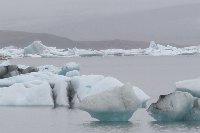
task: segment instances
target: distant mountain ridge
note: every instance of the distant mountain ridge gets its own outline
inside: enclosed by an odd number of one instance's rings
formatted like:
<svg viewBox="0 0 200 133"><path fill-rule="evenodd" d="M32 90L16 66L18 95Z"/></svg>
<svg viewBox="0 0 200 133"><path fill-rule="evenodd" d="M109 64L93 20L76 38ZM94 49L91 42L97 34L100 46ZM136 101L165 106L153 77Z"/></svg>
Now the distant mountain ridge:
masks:
<svg viewBox="0 0 200 133"><path fill-rule="evenodd" d="M36 40L40 40L46 45L52 47L64 48L68 47L71 48L75 46L76 42L67 38L61 37L55 35L44 33L33 33L18 31L0 31L0 46L3 47L9 46L12 45L18 47L25 47L32 43L32 42Z"/></svg>
<svg viewBox="0 0 200 133"><path fill-rule="evenodd" d="M12 45L21 48L26 47L34 41L38 40L42 41L43 44L49 47L53 47L62 48L64 49L78 47L76 48L89 49L94 49L98 50L103 49L130 49L141 48L145 48L149 47L149 42L141 41L133 41L114 39L114 40L94 41L75 41L67 38L54 35L45 33L33 33L18 31L6 31L0 30L0 48L10 46ZM185 46L180 46L183 47Z"/></svg>

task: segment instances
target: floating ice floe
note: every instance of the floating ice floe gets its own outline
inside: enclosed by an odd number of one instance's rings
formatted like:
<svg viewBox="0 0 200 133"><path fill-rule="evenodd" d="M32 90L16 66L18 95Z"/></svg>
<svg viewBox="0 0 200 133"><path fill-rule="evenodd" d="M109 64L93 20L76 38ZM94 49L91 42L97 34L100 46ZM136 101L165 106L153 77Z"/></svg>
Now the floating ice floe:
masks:
<svg viewBox="0 0 200 133"><path fill-rule="evenodd" d="M157 102L150 105L149 109L148 110L151 116L155 118L156 120L161 121L183 121L200 120L200 79L191 79L193 80L188 80L176 82L175 87L176 87L176 91L170 94L166 95L161 95Z"/></svg>
<svg viewBox="0 0 200 133"><path fill-rule="evenodd" d="M135 111L139 108L144 107L145 107L146 103L149 99L149 96L144 93L143 91L136 87L131 86L130 84L124 84L117 80L117 79L110 77L105 77L101 75L90 75L86 76L80 76L74 77L71 81L72 85L75 89L77 93L77 97L79 102L79 104L78 108L87 112L93 117L101 121L126 121L130 119Z"/></svg>
<svg viewBox="0 0 200 133"><path fill-rule="evenodd" d="M200 48L199 46L195 46L180 48L174 47L169 45L165 46L163 45L157 44L153 41L151 41L149 47L144 49L138 48L140 49L126 49L128 50L122 49L110 49L102 50L82 49L75 48L71 49L58 49L55 47L48 47L44 45L43 45L41 41L34 41L33 43L23 49L18 48L11 46L12 47L7 47L0 49L0 55L3 55L3 57L17 58L24 57L42 57L46 58L59 57L69 57L78 56L82 57L101 56L136 56L140 55L153 56L167 56L186 55L199 55L200 53Z"/></svg>

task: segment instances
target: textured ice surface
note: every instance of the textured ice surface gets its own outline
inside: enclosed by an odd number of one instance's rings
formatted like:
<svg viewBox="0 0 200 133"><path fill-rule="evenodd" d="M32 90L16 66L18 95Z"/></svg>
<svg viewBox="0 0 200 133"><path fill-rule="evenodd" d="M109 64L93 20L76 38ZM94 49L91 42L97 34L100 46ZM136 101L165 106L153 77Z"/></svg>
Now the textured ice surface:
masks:
<svg viewBox="0 0 200 133"><path fill-rule="evenodd" d="M181 91L188 92L192 94L193 96L198 97L200 98L200 79L198 78L196 79L187 80L176 82L175 86L176 88L176 90Z"/></svg>
<svg viewBox="0 0 200 133"><path fill-rule="evenodd" d="M139 105L140 108L146 108L147 104L146 106L148 100L151 98L145 93L143 92L145 91L143 91L139 88L135 86L133 86L133 89L136 95L139 100L140 104Z"/></svg>
<svg viewBox="0 0 200 133"><path fill-rule="evenodd" d="M72 77L74 73L74 76L78 75L76 76L80 75L76 73L79 72L80 68L80 65L78 63L72 62L70 62L68 63L62 67L60 71L57 73L60 75L70 75L68 76ZM74 71L74 72L73 72L70 71ZM71 73L70 73L68 72L72 72ZM75 71L73 70L77 70Z"/></svg>
<svg viewBox="0 0 200 133"><path fill-rule="evenodd" d="M176 91L172 93L167 95L161 95L159 99L156 103L151 104L149 108L148 107L148 111L152 117L159 121L185 121L200 120L200 99L192 96L191 94L187 92Z"/></svg>
<svg viewBox="0 0 200 133"><path fill-rule="evenodd" d="M105 77L101 75L84 75L82 76L77 76L72 78L71 82L73 86L77 92L77 97L79 101L80 109L87 111L92 117L96 118L101 121L127 121L133 114L137 109L138 108L145 107L147 100L148 102L149 96L145 94L142 90L136 87L129 84L125 84L125 85L118 80L112 77Z"/></svg>
<svg viewBox="0 0 200 133"><path fill-rule="evenodd" d="M71 81L73 86L77 92L78 97L80 101L84 99L85 97L99 93L103 92L104 91L109 90L115 87L120 87L124 85L123 83L116 79L112 77L105 77L102 75L81 75L83 76L79 76L73 77ZM146 94L139 88L135 86L132 87L132 88L134 91L140 102L141 107L145 107L146 103L149 99L150 97Z"/></svg>
<svg viewBox="0 0 200 133"><path fill-rule="evenodd" d="M30 54L34 54L32 55L37 54L41 54L45 51L43 50L47 50L49 48L47 47L44 45L43 45L41 41L34 41L33 43L28 46L24 48L24 53L25 55Z"/></svg>
<svg viewBox="0 0 200 133"><path fill-rule="evenodd" d="M44 81L35 80L35 81L26 82L22 83L18 83L14 84L9 87L6 87L0 88L0 105L20 106L25 106L32 105L30 106L37 105L41 105L39 106L46 105L53 106L54 104L52 98L52 90L48 82Z"/></svg>
<svg viewBox="0 0 200 133"><path fill-rule="evenodd" d="M128 121L137 109L140 103L131 85L127 84L119 87L115 87L108 90L103 91L99 93L85 97L80 103L80 107L79 108L83 110L88 112L91 116L101 121Z"/></svg>
<svg viewBox="0 0 200 133"><path fill-rule="evenodd" d="M117 86L122 86L123 84L121 82L114 78L110 77L105 77L102 75L83 75L81 76L77 76L71 79L72 83L72 84L75 89L76 89L77 93L79 99L82 100L86 97L90 95L93 95L103 91L106 90L110 89Z"/></svg>
<svg viewBox="0 0 200 133"><path fill-rule="evenodd" d="M46 82L51 86L51 90L54 92L55 96L55 101L56 105L61 105L65 106L68 105L67 95L67 91L68 83L67 83L70 79L68 77L47 72L32 72L34 73L25 74L12 77L3 79L0 80L0 87L4 87L15 86L15 84L20 83L22 84L27 82L32 81L38 80L42 82ZM23 93L22 94L23 96Z"/></svg>

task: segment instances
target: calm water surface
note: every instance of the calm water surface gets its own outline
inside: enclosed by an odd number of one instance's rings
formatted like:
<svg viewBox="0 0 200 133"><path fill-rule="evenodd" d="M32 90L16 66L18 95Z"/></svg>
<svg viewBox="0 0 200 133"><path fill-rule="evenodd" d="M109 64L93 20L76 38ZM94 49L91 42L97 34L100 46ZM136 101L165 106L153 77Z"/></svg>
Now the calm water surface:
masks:
<svg viewBox="0 0 200 133"><path fill-rule="evenodd" d="M145 133L155 133L160 132L175 133L179 132L184 133L189 133L200 132L200 122L175 122L171 123L167 122L157 122L149 116L145 109L139 109L128 122L119 123L101 122L91 118L87 113L79 110L69 110L65 107L53 109L50 107L0 107L0 131L4 133L56 133L100 133L104 132L113 133L126 133L130 132ZM172 92L174 89L174 82L181 80L199 77L200 73L200 57L190 56L181 56L177 57L102 57L82 58L78 57L68 58L34 58L14 59L10 61L13 63L31 65L35 66L47 64L51 64L61 66L70 61L74 61L81 64L81 74L101 74L115 77L123 82L128 82L141 88L151 97L149 104L156 101L160 94L166 94Z"/></svg>

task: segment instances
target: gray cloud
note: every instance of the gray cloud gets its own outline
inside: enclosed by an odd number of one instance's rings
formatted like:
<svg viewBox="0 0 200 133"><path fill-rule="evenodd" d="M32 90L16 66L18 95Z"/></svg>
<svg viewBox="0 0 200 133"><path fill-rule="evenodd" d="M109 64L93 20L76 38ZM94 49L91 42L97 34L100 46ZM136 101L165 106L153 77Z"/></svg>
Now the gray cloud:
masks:
<svg viewBox="0 0 200 133"><path fill-rule="evenodd" d="M155 39L160 41L177 42L182 42L179 40L184 40L183 37L189 37L192 43L197 42L197 40L193 41L192 37L188 36L195 36L200 30L198 27L200 22L199 13L200 6L198 0L169 0L165 1L157 0L50 0L4 0L0 0L0 29L7 30L15 30L37 32L46 32L68 37L78 40L98 40L118 38L120 39L139 40L146 40ZM192 12L194 6L196 13Z"/></svg>

